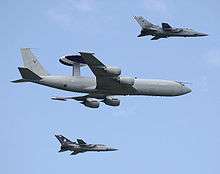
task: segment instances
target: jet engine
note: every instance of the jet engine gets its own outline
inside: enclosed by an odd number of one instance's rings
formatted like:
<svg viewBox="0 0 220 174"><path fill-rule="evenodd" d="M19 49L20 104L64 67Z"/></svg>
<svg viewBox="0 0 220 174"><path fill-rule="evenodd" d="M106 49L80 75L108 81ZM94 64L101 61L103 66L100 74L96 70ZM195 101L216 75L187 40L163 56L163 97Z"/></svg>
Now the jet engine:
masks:
<svg viewBox="0 0 220 174"><path fill-rule="evenodd" d="M119 76L121 73L121 69L116 67L105 67L104 70L107 71L105 72L114 76Z"/></svg>
<svg viewBox="0 0 220 174"><path fill-rule="evenodd" d="M130 86L134 85L135 81L135 79L130 77L121 77L116 80L120 81L118 82L125 85L132 85Z"/></svg>
<svg viewBox="0 0 220 174"><path fill-rule="evenodd" d="M84 102L82 103L86 106L92 108L98 108L100 104L100 103L97 99L91 98L86 98Z"/></svg>
<svg viewBox="0 0 220 174"><path fill-rule="evenodd" d="M107 105L112 106L119 106L120 104L120 100L119 99L108 96L102 101Z"/></svg>

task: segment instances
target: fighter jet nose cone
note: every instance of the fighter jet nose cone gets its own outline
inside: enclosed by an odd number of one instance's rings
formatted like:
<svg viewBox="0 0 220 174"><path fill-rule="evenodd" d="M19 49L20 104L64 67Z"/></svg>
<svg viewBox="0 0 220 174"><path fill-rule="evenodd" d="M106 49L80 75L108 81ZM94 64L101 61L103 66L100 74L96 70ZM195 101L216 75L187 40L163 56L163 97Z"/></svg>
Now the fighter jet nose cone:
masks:
<svg viewBox="0 0 220 174"><path fill-rule="evenodd" d="M119 150L114 148L111 150L114 151Z"/></svg>
<svg viewBox="0 0 220 174"><path fill-rule="evenodd" d="M111 151L115 151L119 149L114 148L110 148L107 150Z"/></svg>
<svg viewBox="0 0 220 174"><path fill-rule="evenodd" d="M196 35L201 36L208 36L208 34L204 33L199 33Z"/></svg>

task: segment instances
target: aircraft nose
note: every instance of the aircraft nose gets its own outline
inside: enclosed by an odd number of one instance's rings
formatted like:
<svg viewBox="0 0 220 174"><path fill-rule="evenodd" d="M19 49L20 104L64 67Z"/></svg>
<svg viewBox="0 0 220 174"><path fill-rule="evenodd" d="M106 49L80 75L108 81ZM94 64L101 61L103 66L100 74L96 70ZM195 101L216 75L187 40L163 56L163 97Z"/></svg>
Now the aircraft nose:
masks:
<svg viewBox="0 0 220 174"><path fill-rule="evenodd" d="M119 149L114 148L110 148L107 150L111 151L115 151Z"/></svg>
<svg viewBox="0 0 220 174"><path fill-rule="evenodd" d="M208 36L208 34L204 33L197 33L197 36Z"/></svg>
<svg viewBox="0 0 220 174"><path fill-rule="evenodd" d="M186 94L192 92L192 90L188 87L184 86L184 90L183 88L184 94Z"/></svg>

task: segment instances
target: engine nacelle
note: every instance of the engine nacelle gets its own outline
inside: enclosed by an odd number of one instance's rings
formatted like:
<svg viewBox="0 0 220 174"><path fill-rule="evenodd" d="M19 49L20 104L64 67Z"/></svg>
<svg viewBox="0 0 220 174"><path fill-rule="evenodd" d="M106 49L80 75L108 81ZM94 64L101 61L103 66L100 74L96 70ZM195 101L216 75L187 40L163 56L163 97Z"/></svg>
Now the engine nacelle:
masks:
<svg viewBox="0 0 220 174"><path fill-rule="evenodd" d="M134 85L135 81L135 79L130 77L121 77L118 79L119 83L127 85L132 85L130 86Z"/></svg>
<svg viewBox="0 0 220 174"><path fill-rule="evenodd" d="M120 104L120 100L119 99L108 96L104 99L103 103L104 102L106 105L113 106L119 106Z"/></svg>
<svg viewBox="0 0 220 174"><path fill-rule="evenodd" d="M116 67L106 67L104 70L109 74L113 75L114 76L119 76L121 73L121 69Z"/></svg>
<svg viewBox="0 0 220 174"><path fill-rule="evenodd" d="M86 98L86 99L83 104L88 107L93 108L98 108L100 104L100 103L97 99L91 98Z"/></svg>

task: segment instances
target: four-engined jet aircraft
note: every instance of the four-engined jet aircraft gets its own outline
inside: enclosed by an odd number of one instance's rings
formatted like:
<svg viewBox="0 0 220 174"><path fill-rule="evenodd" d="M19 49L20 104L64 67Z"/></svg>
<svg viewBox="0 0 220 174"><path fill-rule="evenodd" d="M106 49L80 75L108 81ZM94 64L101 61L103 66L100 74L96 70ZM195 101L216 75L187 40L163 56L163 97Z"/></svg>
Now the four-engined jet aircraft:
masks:
<svg viewBox="0 0 220 174"><path fill-rule="evenodd" d="M59 152L70 151L74 151L69 155L77 155L78 153L82 153L90 151L98 152L111 151L115 151L119 149L112 148L105 145L99 144L88 144L84 141L81 139L77 139L77 142L73 142L69 140L65 137L61 135L55 135L55 136L61 144Z"/></svg>
<svg viewBox="0 0 220 174"><path fill-rule="evenodd" d="M93 53L81 52L79 56L80 60L84 62L84 64L88 65L91 70L94 74L95 78L91 77L75 76L68 76L58 75L59 76L49 75L38 61L29 48L22 48L21 52L24 64L24 67L20 67L18 68L23 79L16 80L11 82L17 83L24 82L31 82L63 90L75 92L85 93L89 94L84 96L74 97L53 97L52 99L56 100L60 100L64 101L68 99L73 99L79 101L84 105L91 108L99 108L100 102L104 102L106 105L115 106L119 106L120 100L112 96L119 95L135 95L158 96L177 96L186 94L192 91L182 82L166 80L141 79L121 76L121 69L113 67L107 66L100 61L95 57Z"/></svg>
<svg viewBox="0 0 220 174"><path fill-rule="evenodd" d="M148 21L141 16L134 16L134 18L139 24L142 27L141 32L142 33L137 36L140 37L150 35L155 36L150 40L157 40L161 38L176 37L193 37L208 36L208 34L204 33L197 32L191 29L187 28L175 28L171 27L168 23L162 23L162 27L153 24Z"/></svg>

